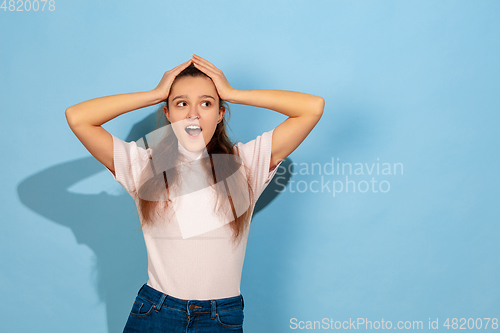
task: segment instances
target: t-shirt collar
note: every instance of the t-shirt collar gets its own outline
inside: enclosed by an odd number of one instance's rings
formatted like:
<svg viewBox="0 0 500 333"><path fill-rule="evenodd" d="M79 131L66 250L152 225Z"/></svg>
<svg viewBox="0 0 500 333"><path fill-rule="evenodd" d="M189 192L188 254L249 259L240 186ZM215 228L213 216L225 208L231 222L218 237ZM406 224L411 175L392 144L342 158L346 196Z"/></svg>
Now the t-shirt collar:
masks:
<svg viewBox="0 0 500 333"><path fill-rule="evenodd" d="M178 146L179 152L183 154L187 158L192 161L192 160L196 160L202 158L200 157L204 157L208 156L208 153L206 147L205 147L201 150L197 152L192 152L188 150L183 146L182 145L178 139Z"/></svg>

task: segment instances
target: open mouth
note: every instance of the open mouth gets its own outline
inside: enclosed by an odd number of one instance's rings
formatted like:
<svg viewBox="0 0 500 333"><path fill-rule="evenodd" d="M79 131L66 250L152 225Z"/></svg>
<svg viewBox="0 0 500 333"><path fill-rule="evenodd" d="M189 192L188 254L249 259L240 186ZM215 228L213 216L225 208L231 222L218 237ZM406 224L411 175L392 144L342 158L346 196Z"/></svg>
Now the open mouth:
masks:
<svg viewBox="0 0 500 333"><path fill-rule="evenodd" d="M190 136L194 137L198 136L201 132L202 130L200 126L196 125L190 125L186 127L185 130Z"/></svg>

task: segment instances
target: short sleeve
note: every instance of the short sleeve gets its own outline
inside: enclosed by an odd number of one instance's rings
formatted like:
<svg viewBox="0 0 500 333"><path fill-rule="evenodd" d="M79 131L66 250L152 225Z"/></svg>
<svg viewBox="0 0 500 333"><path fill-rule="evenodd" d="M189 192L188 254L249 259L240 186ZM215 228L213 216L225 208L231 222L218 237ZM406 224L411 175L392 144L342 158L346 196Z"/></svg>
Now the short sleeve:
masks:
<svg viewBox="0 0 500 333"><path fill-rule="evenodd" d="M110 169L106 168L117 182L121 184L126 191L133 197L137 198L137 189L139 182L141 172L149 165L150 157L150 149L141 148L135 141L126 142L112 135L113 141L113 156L115 172L113 173Z"/></svg>
<svg viewBox="0 0 500 333"><path fill-rule="evenodd" d="M271 158L272 142L272 136L274 129L260 135L255 139L244 144L242 143L237 143L237 146L244 165L250 169L252 177L251 182L252 187L254 190L255 199L258 199L262 193L269 184L277 171L282 162L281 160L272 170L269 170Z"/></svg>

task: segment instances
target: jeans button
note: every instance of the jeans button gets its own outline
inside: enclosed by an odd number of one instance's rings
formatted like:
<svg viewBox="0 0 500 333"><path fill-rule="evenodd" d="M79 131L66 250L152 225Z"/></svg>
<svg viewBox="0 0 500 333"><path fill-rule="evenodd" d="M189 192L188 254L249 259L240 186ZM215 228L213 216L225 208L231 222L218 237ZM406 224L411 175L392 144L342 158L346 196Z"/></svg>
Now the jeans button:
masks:
<svg viewBox="0 0 500 333"><path fill-rule="evenodd" d="M192 310L196 307L195 306L194 304L190 304L189 309Z"/></svg>

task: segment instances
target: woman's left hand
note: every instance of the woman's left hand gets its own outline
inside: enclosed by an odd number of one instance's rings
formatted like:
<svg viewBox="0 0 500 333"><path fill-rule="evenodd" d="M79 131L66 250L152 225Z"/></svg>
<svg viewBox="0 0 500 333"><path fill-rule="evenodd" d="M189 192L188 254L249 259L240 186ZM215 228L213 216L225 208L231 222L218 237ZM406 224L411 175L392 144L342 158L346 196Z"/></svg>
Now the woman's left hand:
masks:
<svg viewBox="0 0 500 333"><path fill-rule="evenodd" d="M194 54L193 54L191 58L196 68L197 68L206 74L211 78L215 85L218 93L221 99L225 101L231 102L233 101L233 97L237 90L232 87L229 83L222 71L216 67L208 61Z"/></svg>

